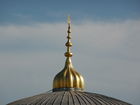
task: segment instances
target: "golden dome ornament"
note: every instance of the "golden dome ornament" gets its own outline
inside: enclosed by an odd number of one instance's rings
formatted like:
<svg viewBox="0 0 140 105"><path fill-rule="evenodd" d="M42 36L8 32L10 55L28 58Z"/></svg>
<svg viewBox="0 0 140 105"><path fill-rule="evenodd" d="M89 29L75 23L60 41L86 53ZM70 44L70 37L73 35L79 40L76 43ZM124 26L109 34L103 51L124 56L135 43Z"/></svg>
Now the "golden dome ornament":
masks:
<svg viewBox="0 0 140 105"><path fill-rule="evenodd" d="M53 81L53 91L60 91L65 90L63 91L72 90L77 90L82 91L84 88L84 80L82 76L82 75L79 74L74 68L72 64L71 57L72 57L72 53L70 47L72 47L72 43L70 39L71 39L71 34L70 36L71 30L71 26L70 15L68 18L68 29L67 33L68 33L67 39L68 39L65 45L67 48L67 52L64 54L66 58L64 69L58 73L55 77Z"/></svg>

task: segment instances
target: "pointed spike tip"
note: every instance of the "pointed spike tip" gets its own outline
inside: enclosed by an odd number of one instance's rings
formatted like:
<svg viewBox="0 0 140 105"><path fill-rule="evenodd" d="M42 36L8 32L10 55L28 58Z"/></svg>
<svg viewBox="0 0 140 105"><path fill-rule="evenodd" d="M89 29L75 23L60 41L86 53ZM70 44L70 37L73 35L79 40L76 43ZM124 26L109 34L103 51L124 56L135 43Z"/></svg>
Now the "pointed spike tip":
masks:
<svg viewBox="0 0 140 105"><path fill-rule="evenodd" d="M68 16L68 20L67 21L69 25L71 22L70 16Z"/></svg>

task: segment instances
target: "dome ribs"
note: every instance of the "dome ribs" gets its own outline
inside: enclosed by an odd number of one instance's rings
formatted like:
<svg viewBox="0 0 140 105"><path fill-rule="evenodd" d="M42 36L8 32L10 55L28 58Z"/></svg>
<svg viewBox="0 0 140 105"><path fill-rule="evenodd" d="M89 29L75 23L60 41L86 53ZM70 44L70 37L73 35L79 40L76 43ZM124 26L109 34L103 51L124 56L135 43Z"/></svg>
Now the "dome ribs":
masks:
<svg viewBox="0 0 140 105"><path fill-rule="evenodd" d="M132 105L130 104L117 99L110 97L94 93L85 92L75 91L58 91L56 92L45 93L41 94L26 98L13 102L9 104L6 105Z"/></svg>
<svg viewBox="0 0 140 105"><path fill-rule="evenodd" d="M81 100L82 101L84 102L84 105L93 105L92 102L79 92L76 92L79 98L80 96Z"/></svg>
<svg viewBox="0 0 140 105"><path fill-rule="evenodd" d="M45 99L43 103L40 105L47 105L48 103L52 103L51 102L54 98L56 95L55 93L52 94L48 93L49 95L48 94L47 99Z"/></svg>
<svg viewBox="0 0 140 105"><path fill-rule="evenodd" d="M73 105L77 105L75 103L74 97L71 91L69 91L70 94L72 99ZM70 105L72 105L71 103Z"/></svg>
<svg viewBox="0 0 140 105"><path fill-rule="evenodd" d="M106 104L102 102L95 97L95 95L91 95L91 93L88 93L84 92L84 95L88 97L93 103L91 104L95 105L93 104L98 105L106 105Z"/></svg>

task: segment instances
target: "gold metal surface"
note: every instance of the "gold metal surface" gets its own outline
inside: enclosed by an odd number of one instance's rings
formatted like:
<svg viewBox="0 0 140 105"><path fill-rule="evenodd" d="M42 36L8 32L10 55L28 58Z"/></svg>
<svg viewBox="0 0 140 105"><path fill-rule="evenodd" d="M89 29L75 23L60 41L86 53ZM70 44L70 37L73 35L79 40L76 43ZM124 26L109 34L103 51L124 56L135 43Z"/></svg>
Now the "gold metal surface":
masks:
<svg viewBox="0 0 140 105"><path fill-rule="evenodd" d="M72 63L71 59L72 55L72 53L70 47L72 47L72 42L70 41L71 37L70 32L71 34L71 24L70 17L68 17L68 29L67 33L68 33L67 39L68 39L65 45L66 45L67 49L67 52L64 54L66 58L64 69L58 73L55 77L53 81L53 89L61 89L59 90L67 89L71 88L75 90L75 89L82 90L84 89L84 80L82 76L83 75L81 75L77 72L76 71L73 66Z"/></svg>

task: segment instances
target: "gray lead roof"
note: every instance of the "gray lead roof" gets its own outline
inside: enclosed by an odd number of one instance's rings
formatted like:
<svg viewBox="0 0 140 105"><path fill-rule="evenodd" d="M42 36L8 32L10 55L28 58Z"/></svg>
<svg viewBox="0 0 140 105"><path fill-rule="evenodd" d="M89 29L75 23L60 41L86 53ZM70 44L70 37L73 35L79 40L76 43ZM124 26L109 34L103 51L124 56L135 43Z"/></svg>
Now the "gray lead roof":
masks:
<svg viewBox="0 0 140 105"><path fill-rule="evenodd" d="M60 92L55 92L45 93L41 94L26 98L20 100L7 104L8 105L131 105L131 104L124 102L120 100L116 99L106 96L94 93L85 92L75 91L58 91Z"/></svg>

